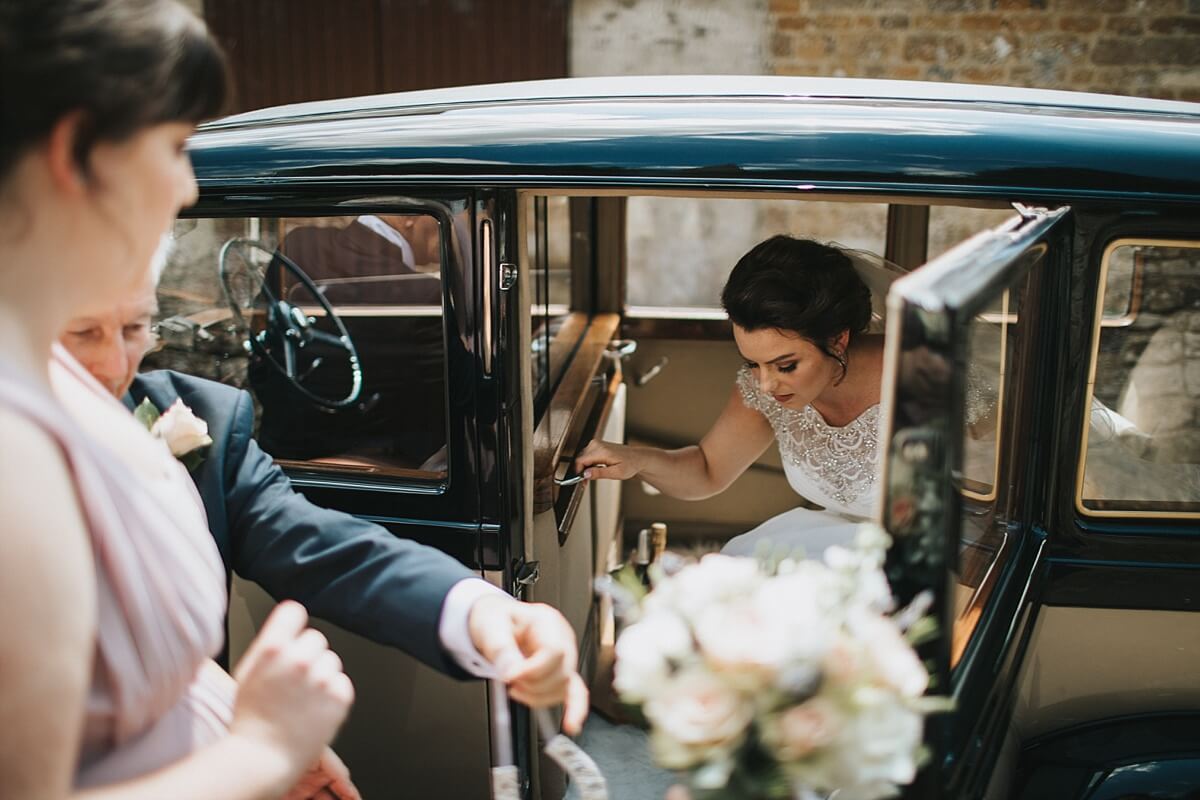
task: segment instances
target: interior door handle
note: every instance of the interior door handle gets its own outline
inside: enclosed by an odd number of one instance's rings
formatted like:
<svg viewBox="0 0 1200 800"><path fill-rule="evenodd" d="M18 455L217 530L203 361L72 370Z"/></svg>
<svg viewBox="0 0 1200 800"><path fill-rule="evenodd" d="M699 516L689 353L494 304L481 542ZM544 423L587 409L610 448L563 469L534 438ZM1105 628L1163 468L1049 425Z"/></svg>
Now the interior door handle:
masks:
<svg viewBox="0 0 1200 800"><path fill-rule="evenodd" d="M606 356L615 360L620 361L626 359L631 356L636 352L638 345L637 340L627 339L614 339L608 342L605 353Z"/></svg>
<svg viewBox="0 0 1200 800"><path fill-rule="evenodd" d="M644 372L637 375L634 380L635 386L642 387L656 377L669 362L668 356L662 356L657 362Z"/></svg>

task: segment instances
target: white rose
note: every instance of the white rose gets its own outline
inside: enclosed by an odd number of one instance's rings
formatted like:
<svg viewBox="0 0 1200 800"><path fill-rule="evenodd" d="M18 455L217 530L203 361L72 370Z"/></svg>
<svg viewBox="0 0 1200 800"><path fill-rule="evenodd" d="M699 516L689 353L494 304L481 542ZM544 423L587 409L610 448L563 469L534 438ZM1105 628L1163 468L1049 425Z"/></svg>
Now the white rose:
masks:
<svg viewBox="0 0 1200 800"><path fill-rule="evenodd" d="M696 640L709 666L716 672L726 676L741 688L751 690L764 688L774 682L787 657L787 628L772 609L763 609L751 596L711 606L694 625Z"/></svg>
<svg viewBox="0 0 1200 800"><path fill-rule="evenodd" d="M209 436L207 423L197 417L179 398L160 416L150 429L151 434L163 440L167 444L173 456L180 457L198 448L212 444L212 440Z"/></svg>
<svg viewBox="0 0 1200 800"><path fill-rule="evenodd" d="M855 693L855 700L859 707L843 731L839 743L845 785L870 785L882 782L903 785L911 782L915 778L918 756L922 742L923 720L921 714L910 708L892 694L878 689L861 689Z"/></svg>
<svg viewBox="0 0 1200 800"><path fill-rule="evenodd" d="M777 717L767 728L766 738L781 761L803 758L816 750L827 746L836 740L844 725L844 716L834 702L822 697L814 697L803 703L788 709Z"/></svg>
<svg viewBox="0 0 1200 800"><path fill-rule="evenodd" d="M783 683L795 684L795 676L806 671L814 674L819 660L833 638L835 616L830 612L838 598L823 579L823 571L807 569L765 579L751 593L710 605L694 626L697 641L710 666L742 689L756 691L775 684L784 689Z"/></svg>
<svg viewBox="0 0 1200 800"><path fill-rule="evenodd" d="M754 559L708 553L699 562L687 566L674 575L660 582L646 599L647 610L666 607L679 613L689 620L694 620L712 604L748 594L764 580L759 563Z"/></svg>
<svg viewBox="0 0 1200 800"><path fill-rule="evenodd" d="M866 668L866 660L862 652L863 648L859 643L842 633L838 633L834 638L822 661L822 668L825 679L840 686L851 686L863 682L863 675Z"/></svg>
<svg viewBox="0 0 1200 800"><path fill-rule="evenodd" d="M866 611L850 613L847 621L855 638L862 643L865 659L870 670L882 684L909 698L919 697L927 689L929 677L927 671L913 649L892 620Z"/></svg>
<svg viewBox="0 0 1200 800"><path fill-rule="evenodd" d="M641 702L659 692L670 676L671 668L669 661L682 662L693 653L691 632L676 614L660 611L648 615L623 630L615 645L614 687L623 700L630 702Z"/></svg>
<svg viewBox="0 0 1200 800"><path fill-rule="evenodd" d="M756 592L755 602L763 615L768 617L777 628L788 660L815 663L821 659L831 644L838 628L842 599L838 577L819 562L802 562L791 572L771 578Z"/></svg>
<svg viewBox="0 0 1200 800"><path fill-rule="evenodd" d="M730 753L740 745L753 716L753 702L706 670L691 668L677 673L664 688L646 701L642 709L652 726L651 746L661 766L674 769L687 768L714 756Z"/></svg>

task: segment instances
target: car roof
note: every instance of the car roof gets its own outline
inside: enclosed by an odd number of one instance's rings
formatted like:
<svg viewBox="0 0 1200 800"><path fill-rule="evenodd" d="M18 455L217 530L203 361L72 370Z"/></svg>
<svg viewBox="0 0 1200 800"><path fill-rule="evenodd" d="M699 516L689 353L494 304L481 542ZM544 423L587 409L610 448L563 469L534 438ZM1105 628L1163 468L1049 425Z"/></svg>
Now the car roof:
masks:
<svg viewBox="0 0 1200 800"><path fill-rule="evenodd" d="M538 101L673 98L734 98L900 100L1003 104L1029 107L1200 115L1200 104L1103 94L956 83L840 78L807 78L778 76L675 75L595 77L502 83L383 94L284 105L237 114L205 126L215 128L332 117L359 117L381 113L406 113L437 107Z"/></svg>
<svg viewBox="0 0 1200 800"><path fill-rule="evenodd" d="M635 77L565 79L442 89L295 104L239 114L203 125L191 148L201 184L295 180L398 179L470 185L797 188L843 192L893 192L1055 199L1074 197L1200 200L1200 104L1082 93L974 85L877 80L722 76Z"/></svg>

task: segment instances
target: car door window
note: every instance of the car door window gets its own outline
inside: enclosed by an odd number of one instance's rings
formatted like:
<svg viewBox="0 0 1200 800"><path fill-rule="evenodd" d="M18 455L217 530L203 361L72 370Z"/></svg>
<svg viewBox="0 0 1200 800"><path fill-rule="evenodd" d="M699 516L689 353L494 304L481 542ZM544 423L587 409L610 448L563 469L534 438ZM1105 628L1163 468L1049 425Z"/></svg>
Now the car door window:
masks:
<svg viewBox="0 0 1200 800"><path fill-rule="evenodd" d="M1105 249L1096 318L1089 413L1084 432L1084 455L1079 472L1077 505L1083 513L1095 516L1200 516L1200 310L1200 243L1127 239L1114 242Z"/></svg>
<svg viewBox="0 0 1200 800"><path fill-rule="evenodd" d="M435 481L447 477L446 342L443 320L441 255L444 237L440 221L430 214L367 213L322 217L190 219L177 223L174 248L159 285L159 347L146 361L147 368L172 368L249 390L256 401L256 436L265 450L290 466L325 473Z"/></svg>

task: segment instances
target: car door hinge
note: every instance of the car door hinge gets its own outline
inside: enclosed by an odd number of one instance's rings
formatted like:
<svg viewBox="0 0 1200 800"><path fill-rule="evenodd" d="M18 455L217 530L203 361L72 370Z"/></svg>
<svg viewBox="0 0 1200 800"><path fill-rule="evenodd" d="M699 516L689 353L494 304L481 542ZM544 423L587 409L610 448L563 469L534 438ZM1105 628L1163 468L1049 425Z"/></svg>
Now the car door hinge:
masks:
<svg viewBox="0 0 1200 800"><path fill-rule="evenodd" d="M535 560L526 562L522 559L517 562L514 567L514 582L516 586L527 588L536 583L540 577L540 562Z"/></svg>
<svg viewBox="0 0 1200 800"><path fill-rule="evenodd" d="M499 277L499 289L502 291L508 291L515 285L518 275L518 266L512 263L505 262L500 264Z"/></svg>

